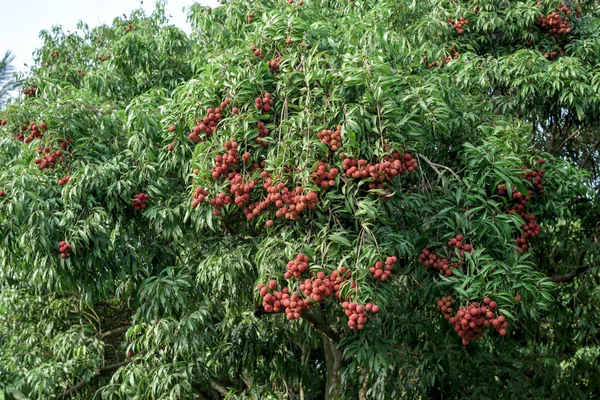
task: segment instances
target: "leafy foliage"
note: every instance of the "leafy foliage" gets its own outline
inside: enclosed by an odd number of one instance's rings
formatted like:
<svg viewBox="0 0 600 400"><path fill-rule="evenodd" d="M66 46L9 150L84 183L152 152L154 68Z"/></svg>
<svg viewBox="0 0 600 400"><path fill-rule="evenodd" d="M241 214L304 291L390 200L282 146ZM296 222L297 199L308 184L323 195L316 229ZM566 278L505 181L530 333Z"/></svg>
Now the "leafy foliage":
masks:
<svg viewBox="0 0 600 400"><path fill-rule="evenodd" d="M596 2L406 1L231 1L219 8L189 7L190 37L168 23L162 2L150 16L138 11L93 30L81 22L77 34L65 34L60 27L41 33L45 45L38 51L20 103L8 104L0 131L0 333L0 392L9 398L277 398L338 399L542 397L591 398L600 388L598 318L599 201L600 7ZM557 12L561 30L551 31L542 21ZM306 259L308 270L292 274Z"/></svg>

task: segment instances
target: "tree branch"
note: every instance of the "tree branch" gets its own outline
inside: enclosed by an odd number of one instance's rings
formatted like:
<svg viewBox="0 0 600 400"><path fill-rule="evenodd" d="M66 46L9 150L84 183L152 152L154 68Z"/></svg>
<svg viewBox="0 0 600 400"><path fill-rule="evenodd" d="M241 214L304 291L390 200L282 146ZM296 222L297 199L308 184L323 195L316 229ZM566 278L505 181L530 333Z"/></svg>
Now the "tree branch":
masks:
<svg viewBox="0 0 600 400"><path fill-rule="evenodd" d="M437 167L442 168L450 172L458 181L462 183L462 181L458 175L450 168L446 166L434 163L422 154L418 154L418 157L425 161L438 175L442 176L441 172L435 167Z"/></svg>
<svg viewBox="0 0 600 400"><path fill-rule="evenodd" d="M131 326L129 325L127 326L125 326L117 328L114 329L100 334L99 338L102 339L113 335L117 335L121 333L126 332Z"/></svg>
<svg viewBox="0 0 600 400"><path fill-rule="evenodd" d="M218 392L223 396L227 396L228 392L227 388L221 383L216 380L212 378L210 380L210 384L212 388Z"/></svg>
<svg viewBox="0 0 600 400"><path fill-rule="evenodd" d="M340 339L340 335L335 331L328 325L324 323L321 319L312 314L304 311L301 315L302 318L310 323L313 327L321 332L326 336L332 340L337 343Z"/></svg>
<svg viewBox="0 0 600 400"><path fill-rule="evenodd" d="M566 282L570 282L574 280L574 278L585 273L593 267L591 263L574 268L573 271L567 274L550 276L552 277L548 278L553 282L557 283Z"/></svg>

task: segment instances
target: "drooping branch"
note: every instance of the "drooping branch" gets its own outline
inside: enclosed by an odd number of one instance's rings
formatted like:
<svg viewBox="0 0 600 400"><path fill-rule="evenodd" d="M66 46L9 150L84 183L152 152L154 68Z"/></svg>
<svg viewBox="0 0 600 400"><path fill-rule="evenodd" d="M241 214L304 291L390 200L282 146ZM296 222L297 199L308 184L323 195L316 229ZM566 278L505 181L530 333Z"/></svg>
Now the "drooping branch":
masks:
<svg viewBox="0 0 600 400"><path fill-rule="evenodd" d="M328 325L324 323L321 319L312 314L304 311L301 315L303 319L307 321L316 329L323 333L327 337L337 343L340 339L340 335Z"/></svg>
<svg viewBox="0 0 600 400"><path fill-rule="evenodd" d="M585 273L590 270L594 266L591 264L582 265L577 267L573 269L573 271L567 274L557 275L552 276L549 278L551 281L556 283L569 282L573 281L576 277Z"/></svg>

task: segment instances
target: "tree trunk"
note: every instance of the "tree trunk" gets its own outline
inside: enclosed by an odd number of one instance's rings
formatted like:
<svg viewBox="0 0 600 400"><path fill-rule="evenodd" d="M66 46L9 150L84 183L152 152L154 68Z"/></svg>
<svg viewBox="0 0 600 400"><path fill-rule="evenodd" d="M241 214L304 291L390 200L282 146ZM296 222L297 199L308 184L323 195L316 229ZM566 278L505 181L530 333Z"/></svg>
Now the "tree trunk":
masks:
<svg viewBox="0 0 600 400"><path fill-rule="evenodd" d="M325 336L323 338L323 343L325 352L326 370L325 400L336 400L340 398L341 384L342 353L339 349L337 343Z"/></svg>
<svg viewBox="0 0 600 400"><path fill-rule="evenodd" d="M369 382L369 376L365 374L365 375L362 387L361 388L358 393L358 399L361 400L367 400L367 394L369 386L368 384Z"/></svg>

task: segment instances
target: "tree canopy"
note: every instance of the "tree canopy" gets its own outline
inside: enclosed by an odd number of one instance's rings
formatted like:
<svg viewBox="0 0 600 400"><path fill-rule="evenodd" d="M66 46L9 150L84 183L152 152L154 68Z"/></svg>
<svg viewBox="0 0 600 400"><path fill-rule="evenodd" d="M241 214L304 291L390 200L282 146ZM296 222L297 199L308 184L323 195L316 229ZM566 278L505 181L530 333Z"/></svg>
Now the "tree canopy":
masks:
<svg viewBox="0 0 600 400"><path fill-rule="evenodd" d="M40 33L43 42L19 95L0 115L0 398L207 399L578 398L592 398L600 392L599 236L600 224L600 5L593 1L519 1L231 0L213 10L196 4L189 6L190 36L169 23L161 1L150 16L138 10L94 29L81 22L75 34L58 27Z"/></svg>

